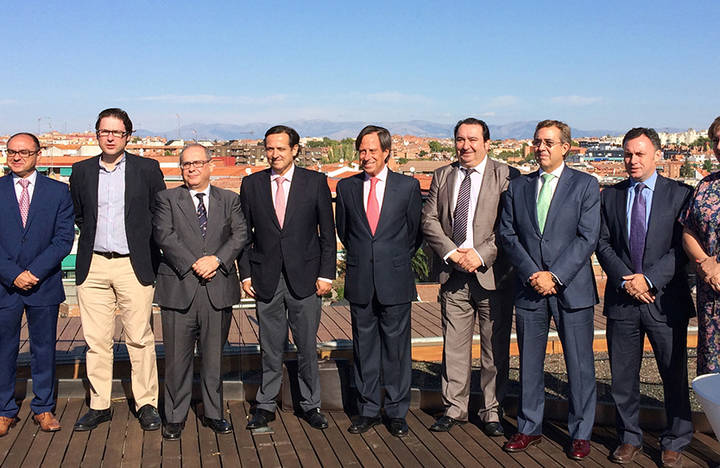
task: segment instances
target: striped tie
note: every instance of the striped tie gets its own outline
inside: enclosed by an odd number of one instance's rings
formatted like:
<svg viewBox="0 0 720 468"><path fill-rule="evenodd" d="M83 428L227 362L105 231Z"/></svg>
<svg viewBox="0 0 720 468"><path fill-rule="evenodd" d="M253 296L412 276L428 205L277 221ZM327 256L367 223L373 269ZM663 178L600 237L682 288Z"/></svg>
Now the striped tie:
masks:
<svg viewBox="0 0 720 468"><path fill-rule="evenodd" d="M203 237L204 239L206 235L207 225L207 213L205 205L203 201L204 193L197 193L196 196L199 201L197 209L197 215L200 228Z"/></svg>
<svg viewBox="0 0 720 468"><path fill-rule="evenodd" d="M460 186L456 205L453 216L454 217L452 239L456 246L460 246L466 239L467 233L467 226L469 214L471 187L471 177L472 169L459 168L464 176Z"/></svg>

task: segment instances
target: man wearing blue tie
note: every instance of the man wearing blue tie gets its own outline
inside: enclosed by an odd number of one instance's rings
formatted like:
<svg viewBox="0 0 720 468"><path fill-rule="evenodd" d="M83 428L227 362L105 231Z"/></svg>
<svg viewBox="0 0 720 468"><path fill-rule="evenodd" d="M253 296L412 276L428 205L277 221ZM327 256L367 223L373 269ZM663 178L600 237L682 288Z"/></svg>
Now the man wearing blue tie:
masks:
<svg viewBox="0 0 720 468"><path fill-rule="evenodd" d="M17 133L7 141L7 163L12 174L0 178L0 211L6 217L0 225L0 326L0 438L17 422L18 407L14 395L21 320L24 311L27 318L30 338L31 364L34 397L30 404L34 421L44 432L60 431L60 425L52 412L55 405L55 348L57 320L59 304L65 300L61 276L61 261L70 251L74 238L72 201L67 185L38 174L35 168L40 150L39 140L30 133Z"/></svg>

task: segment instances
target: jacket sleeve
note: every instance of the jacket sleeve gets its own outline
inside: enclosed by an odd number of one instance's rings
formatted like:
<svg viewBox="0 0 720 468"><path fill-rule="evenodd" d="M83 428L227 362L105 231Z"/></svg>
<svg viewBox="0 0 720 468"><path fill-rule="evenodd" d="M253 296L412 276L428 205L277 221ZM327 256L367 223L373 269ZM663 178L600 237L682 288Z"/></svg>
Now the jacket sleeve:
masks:
<svg viewBox="0 0 720 468"><path fill-rule="evenodd" d="M419 183L416 179L412 178L410 187L411 189L409 201L406 214L406 218L409 234L410 256L412 258L417 250L421 246L423 238L420 226L422 207L422 198Z"/></svg>
<svg viewBox="0 0 720 468"><path fill-rule="evenodd" d="M518 276L524 285L527 282L530 276L541 269L535 262L526 250L519 238L516 228L514 196L516 196L515 189L515 185L511 183L507 191L502 195L501 200L502 208L499 233L503 250L512 265L516 268Z"/></svg>
<svg viewBox="0 0 720 468"><path fill-rule="evenodd" d="M248 185L245 181L241 186L240 195L240 201L241 209L243 213L246 226L246 243L237 260L241 281L251 277L251 269L249 259L249 250L252 248L254 236L252 212L248 197Z"/></svg>
<svg viewBox="0 0 720 468"><path fill-rule="evenodd" d="M616 290L620 289L622 284L622 277L633 273L617 254L612 245L612 235L610 231L608 207L610 194L617 189L607 188L601 196L601 226L596 254L599 262L603 270L607 275L607 286Z"/></svg>
<svg viewBox="0 0 720 468"><path fill-rule="evenodd" d="M317 201L317 215L319 227L319 237L321 252L321 262L319 272L319 277L330 279L336 279L337 259L337 249L335 231L335 225L333 217L332 204L332 200L326 176L323 173L318 179L318 185L316 197Z"/></svg>
<svg viewBox="0 0 720 468"><path fill-rule="evenodd" d="M422 209L422 232L427 243L438 256L442 258L449 252L457 248L451 238L447 236L443 230L439 217L439 212L438 208L441 174L440 170L436 170L431 181L430 190ZM447 182L447 176L443 180Z"/></svg>
<svg viewBox="0 0 720 468"><path fill-rule="evenodd" d="M182 243L175 229L175 223L169 197L169 191L163 191L158 193L154 204L155 208L153 216L153 238L155 242L162 251L164 259L183 277L187 275L192 269L192 266L197 259L195 255Z"/></svg>
<svg viewBox="0 0 720 468"><path fill-rule="evenodd" d="M242 210L239 196L233 195L230 210L230 217L231 235L229 239L216 251L215 255L219 257L223 263L221 265L225 272L229 272L232 269L231 266L243 249L247 242L248 237L247 232L247 224Z"/></svg>

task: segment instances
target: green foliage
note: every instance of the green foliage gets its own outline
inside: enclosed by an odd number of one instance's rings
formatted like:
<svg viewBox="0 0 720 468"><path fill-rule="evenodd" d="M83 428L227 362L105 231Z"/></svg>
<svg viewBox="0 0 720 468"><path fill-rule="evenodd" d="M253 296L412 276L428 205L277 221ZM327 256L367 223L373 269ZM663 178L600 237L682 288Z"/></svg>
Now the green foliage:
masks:
<svg viewBox="0 0 720 468"><path fill-rule="evenodd" d="M710 143L710 142L709 138L702 136L700 136L692 143L688 146L693 147L706 148Z"/></svg>
<svg viewBox="0 0 720 468"><path fill-rule="evenodd" d="M411 261L411 266L415 274L417 280L421 282L428 281L430 274L429 263L429 259L423 248L420 247Z"/></svg>
<svg viewBox="0 0 720 468"><path fill-rule="evenodd" d="M713 167L713 163L712 160L708 159L706 160L705 160L703 164L702 169L709 172L712 171Z"/></svg>
<svg viewBox="0 0 720 468"><path fill-rule="evenodd" d="M450 146L446 146L437 141L430 141L428 144L430 148L431 152L440 153L447 152L452 153L455 151L454 147Z"/></svg>
<svg viewBox="0 0 720 468"><path fill-rule="evenodd" d="M423 157L425 157L428 153L427 151L423 150L421 150L418 154L418 156L422 158Z"/></svg>
<svg viewBox="0 0 720 468"><path fill-rule="evenodd" d="M397 161L398 165L402 165L407 164L408 160L408 159L404 157L401 157L397 159Z"/></svg>
<svg viewBox="0 0 720 468"><path fill-rule="evenodd" d="M681 177L690 178L694 177L695 173L695 169L693 165L688 161L686 160L680 169L680 175Z"/></svg>

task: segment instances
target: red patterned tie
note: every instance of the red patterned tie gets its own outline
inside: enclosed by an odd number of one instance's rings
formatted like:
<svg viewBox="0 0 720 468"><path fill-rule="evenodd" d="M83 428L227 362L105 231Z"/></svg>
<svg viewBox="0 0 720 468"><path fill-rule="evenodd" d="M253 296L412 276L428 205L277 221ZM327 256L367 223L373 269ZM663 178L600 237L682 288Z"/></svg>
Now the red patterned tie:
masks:
<svg viewBox="0 0 720 468"><path fill-rule="evenodd" d="M30 203L29 196L28 186L30 182L28 179L22 178L17 182L22 186L22 190L21 195L19 201L19 208L21 216L23 227L25 227L27 221L29 210Z"/></svg>
<svg viewBox="0 0 720 468"><path fill-rule="evenodd" d="M377 177L373 177L370 179L371 183L367 204L366 214L372 235L374 236L376 231L377 226L379 219L379 206L378 201L376 195L376 185L379 179Z"/></svg>
<svg viewBox="0 0 720 468"><path fill-rule="evenodd" d="M284 177L278 177L276 180L277 184L277 188L275 200L275 207L276 215L281 229L283 226L284 218L285 216L286 204L283 184L285 180Z"/></svg>

